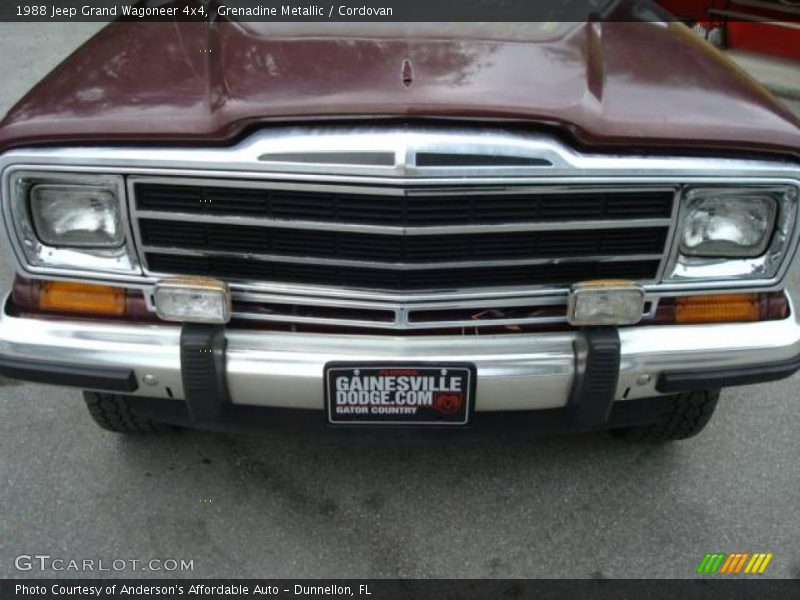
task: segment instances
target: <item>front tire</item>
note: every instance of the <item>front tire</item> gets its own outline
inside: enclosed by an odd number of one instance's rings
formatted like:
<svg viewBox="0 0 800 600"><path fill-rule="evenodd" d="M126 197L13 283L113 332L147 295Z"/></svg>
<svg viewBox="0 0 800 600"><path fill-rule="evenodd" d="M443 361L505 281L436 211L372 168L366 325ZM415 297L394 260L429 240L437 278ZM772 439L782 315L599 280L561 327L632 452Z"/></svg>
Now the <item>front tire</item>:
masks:
<svg viewBox="0 0 800 600"><path fill-rule="evenodd" d="M638 442L661 443L691 438L701 432L711 419L719 399L720 389L681 393L671 397L666 410L659 415L657 420L650 424L641 426L636 426L611 430L614 435L627 441Z"/></svg>
<svg viewBox="0 0 800 600"><path fill-rule="evenodd" d="M135 434L159 434L168 433L178 430L175 426L143 418L135 414L131 409L127 397L123 395L85 391L83 395L90 415L97 425L106 430L118 433Z"/></svg>

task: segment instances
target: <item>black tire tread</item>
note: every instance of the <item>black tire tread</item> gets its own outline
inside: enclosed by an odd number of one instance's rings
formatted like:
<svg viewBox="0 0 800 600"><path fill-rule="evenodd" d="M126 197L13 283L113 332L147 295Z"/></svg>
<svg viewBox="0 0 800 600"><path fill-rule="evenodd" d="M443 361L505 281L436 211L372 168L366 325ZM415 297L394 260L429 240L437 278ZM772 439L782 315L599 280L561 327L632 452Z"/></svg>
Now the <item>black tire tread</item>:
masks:
<svg viewBox="0 0 800 600"><path fill-rule="evenodd" d="M691 438L703 430L710 420L716 407L721 391L717 389L682 393L672 397L667 409L658 420L650 424L613 430L614 435L628 441L658 443L681 440Z"/></svg>
<svg viewBox="0 0 800 600"><path fill-rule="evenodd" d="M150 420L141 417L132 412L125 396L120 395L95 392L84 392L84 397L89 413L94 421L102 428L112 432L132 434L159 434L172 432L178 429L171 425Z"/></svg>

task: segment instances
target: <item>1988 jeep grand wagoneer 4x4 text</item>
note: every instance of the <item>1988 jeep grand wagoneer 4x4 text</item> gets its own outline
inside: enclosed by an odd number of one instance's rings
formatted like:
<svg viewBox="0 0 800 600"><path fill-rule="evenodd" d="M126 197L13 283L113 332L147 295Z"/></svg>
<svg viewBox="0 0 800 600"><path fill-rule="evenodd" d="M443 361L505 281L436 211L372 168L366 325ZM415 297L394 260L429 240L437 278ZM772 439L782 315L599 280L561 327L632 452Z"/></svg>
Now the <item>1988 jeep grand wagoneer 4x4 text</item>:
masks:
<svg viewBox="0 0 800 600"><path fill-rule="evenodd" d="M202 22L110 23L12 108L0 128L3 221L18 272L0 319L0 370L5 376L82 388L94 420L113 431L162 431L174 425L202 426L314 424L321 428L388 427L479 430L497 424L532 432L610 428L632 439L667 440L692 436L707 423L722 387L785 378L800 367L800 329L783 285L797 244L800 130L793 114L680 23L613 20L566 23L279 24L218 17Z"/></svg>

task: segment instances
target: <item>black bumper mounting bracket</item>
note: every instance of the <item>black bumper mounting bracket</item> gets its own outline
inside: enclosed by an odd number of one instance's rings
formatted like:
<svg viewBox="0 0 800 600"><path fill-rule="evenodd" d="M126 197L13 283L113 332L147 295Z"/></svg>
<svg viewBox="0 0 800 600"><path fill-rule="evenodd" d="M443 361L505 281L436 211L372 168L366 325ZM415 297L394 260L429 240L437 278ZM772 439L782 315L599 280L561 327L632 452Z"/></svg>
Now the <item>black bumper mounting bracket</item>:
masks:
<svg viewBox="0 0 800 600"><path fill-rule="evenodd" d="M567 407L572 418L581 425L586 426L602 425L608 420L616 392L619 375L621 345L618 330L614 327L588 327L582 329L574 344L576 365L574 382Z"/></svg>
<svg viewBox="0 0 800 600"><path fill-rule="evenodd" d="M225 358L226 352L225 326L219 325L192 324L187 323L182 326L180 346L181 374L185 397L191 419L197 423L218 422L230 406L230 401L227 387Z"/></svg>

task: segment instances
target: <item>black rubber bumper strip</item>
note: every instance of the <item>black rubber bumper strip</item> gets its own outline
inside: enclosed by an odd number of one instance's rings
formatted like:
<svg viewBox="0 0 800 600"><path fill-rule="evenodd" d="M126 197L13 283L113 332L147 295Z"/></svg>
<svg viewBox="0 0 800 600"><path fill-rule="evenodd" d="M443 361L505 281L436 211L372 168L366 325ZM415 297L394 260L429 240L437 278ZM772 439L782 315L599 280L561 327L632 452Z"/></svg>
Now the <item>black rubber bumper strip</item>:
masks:
<svg viewBox="0 0 800 600"><path fill-rule="evenodd" d="M617 329L613 327L593 327L583 329L574 344L576 361L576 375L567 407L572 418L580 425L589 427L601 425L608 420L616 392L619 375L621 344Z"/></svg>
<svg viewBox="0 0 800 600"><path fill-rule="evenodd" d="M783 379L792 375L800 369L800 355L789 360L778 362L746 367L711 369L702 369L686 371L663 372L659 377L656 383L656 390L661 393L682 392L763 383Z"/></svg>
<svg viewBox="0 0 800 600"><path fill-rule="evenodd" d="M206 423L219 421L228 409L230 404L226 378L226 367L225 358L226 348L225 327L221 325L185 324L182 329L180 346L182 382L190 416L195 423Z"/></svg>
<svg viewBox="0 0 800 600"><path fill-rule="evenodd" d="M10 378L40 383L67 386L72 386L90 390L95 390L121 392L132 392L137 390L138 384L133 370L124 368L79 366L32 359L23 359L0 356L0 374Z"/></svg>

